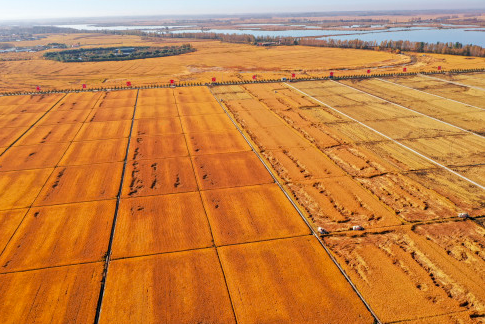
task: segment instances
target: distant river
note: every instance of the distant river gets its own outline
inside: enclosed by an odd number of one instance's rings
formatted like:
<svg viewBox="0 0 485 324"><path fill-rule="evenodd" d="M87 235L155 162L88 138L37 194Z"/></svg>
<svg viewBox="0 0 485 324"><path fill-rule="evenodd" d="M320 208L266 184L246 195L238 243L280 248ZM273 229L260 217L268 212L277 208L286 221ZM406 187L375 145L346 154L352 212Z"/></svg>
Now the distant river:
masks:
<svg viewBox="0 0 485 324"><path fill-rule="evenodd" d="M475 27L471 26L463 28L448 29L444 28L440 29L427 27L408 27L410 28L396 27L390 28L386 30L377 30L372 32L353 30L349 28L345 30L312 29L274 31L268 31L257 28L258 24L253 24L254 27L243 29L216 29L204 30L204 32L209 33L240 34L250 34L255 36L290 37L308 37L321 36L320 39L326 39L331 38L335 39L348 40L359 39L365 41L375 41L380 42L386 40L406 40L414 42L425 42L429 43L444 42L459 42L465 45L470 44L477 45L485 47L485 28ZM108 27L92 25L57 25L57 27L62 27L89 30L142 30L152 32L164 33L168 31L172 33L188 33L201 32L201 29L186 29L194 26L112 26Z"/></svg>

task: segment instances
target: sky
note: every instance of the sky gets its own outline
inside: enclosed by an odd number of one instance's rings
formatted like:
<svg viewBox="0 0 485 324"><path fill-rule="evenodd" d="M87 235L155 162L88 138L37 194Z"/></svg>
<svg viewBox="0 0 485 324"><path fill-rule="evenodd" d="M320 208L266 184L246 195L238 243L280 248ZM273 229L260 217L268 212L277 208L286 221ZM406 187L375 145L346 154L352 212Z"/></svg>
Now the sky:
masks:
<svg viewBox="0 0 485 324"><path fill-rule="evenodd" d="M123 16L156 15L185 15L218 14L270 13L296 12L341 11L398 10L443 9L485 9L485 0L407 0L403 1L381 0L263 0L245 0L241 1L225 0L206 1L202 0L0 0L0 21L8 20L56 18L84 17Z"/></svg>

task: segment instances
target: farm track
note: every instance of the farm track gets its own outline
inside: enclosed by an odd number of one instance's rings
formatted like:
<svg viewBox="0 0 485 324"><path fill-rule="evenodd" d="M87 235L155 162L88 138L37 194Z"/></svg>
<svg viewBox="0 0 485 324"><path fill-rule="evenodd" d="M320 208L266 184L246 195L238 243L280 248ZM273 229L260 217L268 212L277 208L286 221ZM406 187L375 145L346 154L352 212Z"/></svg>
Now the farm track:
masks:
<svg viewBox="0 0 485 324"><path fill-rule="evenodd" d="M5 197L11 202L0 208L0 232L8 241L0 239L0 304L19 303L19 312L12 314L9 308L0 306L0 315L9 323L18 322L32 306L46 318L85 323L174 322L261 323L277 317L278 322L314 323L324 319L331 322L370 323L378 318L384 323L396 323L436 321L440 323L478 323L483 316L483 279L483 209L478 205L483 193L460 188L470 188L440 171L440 167L385 138L375 137L352 121L279 84L254 84L246 86L213 87L213 95L204 88L162 89L100 93L96 100L79 100L88 94L72 94L42 119L0 159L0 172L8 185L14 178L35 180L21 200L11 195ZM367 116L391 125L400 120L415 120L400 108L388 109L339 85L328 90L343 92L337 109L344 109L348 99L362 100L357 108L376 107ZM481 146L472 139L480 137L438 127L431 131L402 133L399 141L418 143L469 143ZM465 150L448 158L448 168L479 178L483 167L479 156ZM332 213L329 221L311 214L319 204ZM471 221L463 221L455 216L461 210L471 210ZM314 229L322 224L330 232L320 237ZM320 199L316 202L297 195L305 191ZM22 163L9 164L11 153L22 157ZM351 225L364 224L364 232L351 231ZM56 146L61 153L37 155ZM131 104L133 114L128 128L126 112ZM321 85L317 82L304 84L318 89ZM115 191L107 184L121 182ZM48 307L57 300L57 309ZM448 188L458 190L452 196Z"/></svg>

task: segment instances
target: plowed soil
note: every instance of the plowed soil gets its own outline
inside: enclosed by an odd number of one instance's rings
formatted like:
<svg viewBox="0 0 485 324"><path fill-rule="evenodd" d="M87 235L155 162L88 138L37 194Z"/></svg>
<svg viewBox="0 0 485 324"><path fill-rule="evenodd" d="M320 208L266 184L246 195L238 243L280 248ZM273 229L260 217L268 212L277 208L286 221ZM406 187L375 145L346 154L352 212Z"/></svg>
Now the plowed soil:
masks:
<svg viewBox="0 0 485 324"><path fill-rule="evenodd" d="M373 319L321 247L316 239L310 236L296 238L223 247L219 249L222 263L226 276L229 290L238 320L245 323L340 323L373 323Z"/></svg>
<svg viewBox="0 0 485 324"><path fill-rule="evenodd" d="M220 264L214 249L207 249L187 252L173 253L140 258L113 261L110 270L100 323L211 323L229 324L235 321Z"/></svg>
<svg viewBox="0 0 485 324"><path fill-rule="evenodd" d="M177 157L179 158L158 159L148 160L132 161L128 164L123 189L123 197L131 197L157 195L184 192L197 191L197 185L190 159L187 157Z"/></svg>
<svg viewBox="0 0 485 324"><path fill-rule="evenodd" d="M33 271L4 274L0 274L0 317L5 324L29 323L50 323L54 324L75 323L92 323L94 320L103 268L103 263L88 264L65 267L45 269Z"/></svg>
<svg viewBox="0 0 485 324"><path fill-rule="evenodd" d="M0 171L6 171L21 170L47 168L54 167L60 159L68 147L68 143L57 143L55 144L48 144L28 146L16 146L12 147L4 154L0 158Z"/></svg>
<svg viewBox="0 0 485 324"><path fill-rule="evenodd" d="M202 193L216 244L221 245L241 243L300 235L309 234L308 228L298 214L296 210L287 199L276 184L272 184L265 185L204 191Z"/></svg>
<svg viewBox="0 0 485 324"><path fill-rule="evenodd" d="M113 249L113 257L118 258L187 250L208 247L212 246L212 236L199 193L182 193L181 194L123 199L121 203Z"/></svg>
<svg viewBox="0 0 485 324"><path fill-rule="evenodd" d="M30 210L0 258L1 272L7 272L97 261L101 261L108 245L110 231L115 208L115 201L104 201L76 204L63 205L35 208Z"/></svg>
<svg viewBox="0 0 485 324"><path fill-rule="evenodd" d="M269 183L273 182L272 178L253 152L238 152L236 153L217 154L197 156L193 158L194 167L200 188L204 190L222 188L244 186Z"/></svg>
<svg viewBox="0 0 485 324"><path fill-rule="evenodd" d="M110 199L116 197L119 186L119 181L113 181L113 179L119 179L121 175L122 163L109 163L105 164L97 164L81 166L57 167L46 183L42 191L36 200L35 205L40 206L77 202Z"/></svg>

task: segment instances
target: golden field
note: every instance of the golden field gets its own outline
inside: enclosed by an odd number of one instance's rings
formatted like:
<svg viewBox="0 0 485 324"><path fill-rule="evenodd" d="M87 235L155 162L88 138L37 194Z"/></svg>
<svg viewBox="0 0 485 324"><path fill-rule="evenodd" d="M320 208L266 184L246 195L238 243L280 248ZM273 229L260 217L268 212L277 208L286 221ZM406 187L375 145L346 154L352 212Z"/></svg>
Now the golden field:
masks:
<svg viewBox="0 0 485 324"><path fill-rule="evenodd" d="M320 226L327 231L324 239L380 319L386 323L427 322L436 317L436 323L481 323L485 309L484 273L478 268L483 267L483 204L484 194L483 169L485 146L482 122L484 93L478 90L415 76L379 79L309 82L282 84L259 84L215 87L213 93L219 98L277 174L280 180L306 213L315 227ZM446 77L466 84L471 80L483 80L483 73ZM461 221L456 216L465 211L476 217L477 223L471 220ZM362 233L352 231L352 226L363 226L366 230ZM453 170L471 181L461 179ZM440 167L423 156L444 166Z"/></svg>
<svg viewBox="0 0 485 324"><path fill-rule="evenodd" d="M97 312L101 323L375 323L374 317L332 259L337 261L382 323L480 324L485 317L484 228L484 111L483 73L433 77L419 76L354 80L235 85L8 96L0 96L0 313L1 323L93 323ZM363 73L368 66L390 66L397 72L410 62L410 56L370 51L300 47L275 47L270 49L208 41L193 42L198 51L187 55L137 61L69 64L37 59L0 63L5 75L0 86L7 90L29 89L34 86L72 88L85 81L91 86L120 86L128 79L136 86L170 79L209 82L211 76L249 80L254 73L266 78L288 76L291 71L324 76L331 70L350 68L337 73ZM66 35L41 40L93 46L104 44L128 46L148 43L136 36ZM485 67L485 60L437 55L418 56L413 68ZM326 231L318 239L312 233L320 226ZM456 217L466 211L472 218Z"/></svg>
<svg viewBox="0 0 485 324"><path fill-rule="evenodd" d="M18 42L18 46L29 46L39 43L59 42L70 45L79 44L84 47L111 46L161 46L191 43L198 51L178 56L119 62L99 62L63 63L42 59L42 52L36 53L16 54L20 56L25 55L28 60L0 61L2 76L0 80L0 91L35 90L35 86L41 86L42 90L57 89L80 89L84 83L90 88L102 87L106 88L125 86L127 81L131 81L133 86L141 86L151 84L166 84L172 79L178 82L210 82L212 77L216 77L218 81L241 80L252 80L252 76L256 74L259 79L278 79L284 77L290 78L292 73L296 73L297 77L328 76L329 71L335 71L336 75L365 74L367 69L372 69L372 73L387 72L401 72L404 65L408 68L408 72L434 70L441 65L443 69L464 68L485 68L485 58L473 58L447 55L429 54L424 55L411 53L402 55L376 51L332 48L323 48L296 46L281 46L266 48L249 45L222 43L218 41L205 41L185 39L147 40L137 36L119 36L88 34L68 34L64 35L53 35L35 42Z"/></svg>
<svg viewBox="0 0 485 324"><path fill-rule="evenodd" d="M21 125L6 123L6 129L21 129L4 138L4 146L0 158L0 227L1 231L0 316L4 323L16 323L23 318L41 323L93 322L97 310L101 310L100 323L166 322L175 323L232 323L290 322L373 323L373 318L303 220L206 87L168 89L132 90L47 96L0 97L0 120L28 113L18 110L34 101L42 114L30 125L20 117ZM111 256L105 286L101 286L102 271L108 252ZM100 308L96 308L100 289L105 293ZM55 299L57 307L50 307Z"/></svg>

